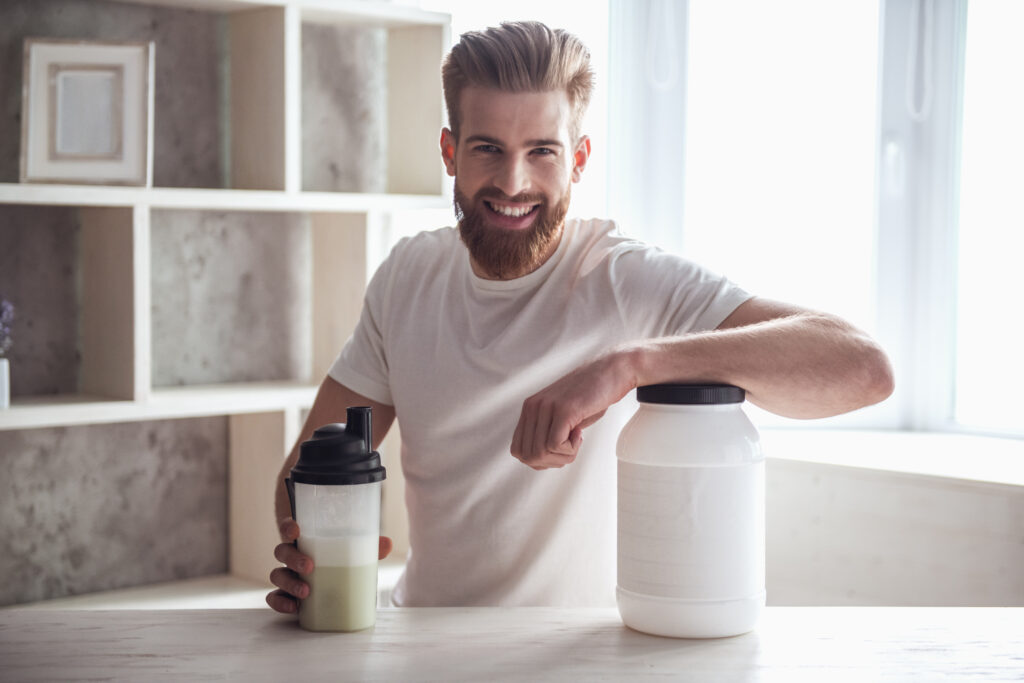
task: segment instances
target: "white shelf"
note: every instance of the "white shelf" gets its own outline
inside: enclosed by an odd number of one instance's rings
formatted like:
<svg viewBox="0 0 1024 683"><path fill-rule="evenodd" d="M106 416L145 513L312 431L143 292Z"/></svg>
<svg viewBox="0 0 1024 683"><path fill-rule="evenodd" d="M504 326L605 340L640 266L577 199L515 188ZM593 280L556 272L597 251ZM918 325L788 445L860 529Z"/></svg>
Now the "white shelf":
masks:
<svg viewBox="0 0 1024 683"><path fill-rule="evenodd" d="M120 187L104 186L0 183L0 204L126 207L142 205L160 209L188 209L238 211L354 212L427 208L444 208L450 204L450 198L440 195L373 194L321 192L293 192L254 190Z"/></svg>
<svg viewBox="0 0 1024 683"><path fill-rule="evenodd" d="M137 4L216 12L231 12L265 8L296 7L305 19L330 23L356 24L381 27L404 27L416 25L448 25L450 15L420 9L414 6L378 0L116 0L126 4Z"/></svg>
<svg viewBox="0 0 1024 683"><path fill-rule="evenodd" d="M88 395L62 395L15 399L9 409L0 411L0 431L62 426L156 420L280 411L294 407L303 408L311 405L317 390L316 386L293 382L263 382L165 388L154 390L147 401L110 400Z"/></svg>
<svg viewBox="0 0 1024 683"><path fill-rule="evenodd" d="M340 24L393 28L430 25L439 26L448 26L451 15L423 10L416 7L393 2L357 0L294 0L290 3L299 9L304 20Z"/></svg>

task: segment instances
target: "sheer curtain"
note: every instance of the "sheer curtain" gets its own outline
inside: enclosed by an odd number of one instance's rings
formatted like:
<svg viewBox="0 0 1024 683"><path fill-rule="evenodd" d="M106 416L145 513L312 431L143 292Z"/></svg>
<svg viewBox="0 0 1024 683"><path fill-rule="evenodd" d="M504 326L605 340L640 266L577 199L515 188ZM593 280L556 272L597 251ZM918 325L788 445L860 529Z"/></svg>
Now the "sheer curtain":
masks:
<svg viewBox="0 0 1024 683"><path fill-rule="evenodd" d="M720 0L688 3L663 0L611 1L609 127L613 158L609 166L610 215L623 219L625 230L724 274L756 294L837 313L872 331L876 329L875 252L875 179L879 13L878 4L814 0ZM833 420L832 424L883 420L880 415L859 415ZM762 421L776 423L783 420L765 415Z"/></svg>

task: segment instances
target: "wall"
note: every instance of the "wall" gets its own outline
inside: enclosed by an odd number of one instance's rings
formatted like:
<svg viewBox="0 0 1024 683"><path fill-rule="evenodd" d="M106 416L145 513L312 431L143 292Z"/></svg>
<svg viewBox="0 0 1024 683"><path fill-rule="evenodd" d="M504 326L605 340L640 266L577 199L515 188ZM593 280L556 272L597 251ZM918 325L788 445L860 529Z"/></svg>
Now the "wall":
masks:
<svg viewBox="0 0 1024 683"><path fill-rule="evenodd" d="M227 566L227 420L212 418L0 432L0 592L1 605L226 572Z"/></svg>
<svg viewBox="0 0 1024 683"><path fill-rule="evenodd" d="M1024 606L1024 490L1022 486L774 458L769 460L767 471L767 577L769 605L925 605Z"/></svg>
<svg viewBox="0 0 1024 683"><path fill-rule="evenodd" d="M155 387L230 382L284 380L309 380L312 350L311 331L311 235L308 220L297 214L243 212L175 211L153 211L151 235L153 383Z"/></svg>

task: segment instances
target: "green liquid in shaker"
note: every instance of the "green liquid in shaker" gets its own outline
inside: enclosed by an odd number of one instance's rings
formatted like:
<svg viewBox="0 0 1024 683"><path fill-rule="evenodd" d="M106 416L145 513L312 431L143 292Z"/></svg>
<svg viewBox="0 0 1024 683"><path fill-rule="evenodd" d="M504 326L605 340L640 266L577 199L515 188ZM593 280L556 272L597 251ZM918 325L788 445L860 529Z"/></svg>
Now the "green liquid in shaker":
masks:
<svg viewBox="0 0 1024 683"><path fill-rule="evenodd" d="M302 577L311 585L309 597L301 601L299 611L299 622L304 629L316 631L356 631L374 626L376 613L377 573L378 567L375 561L373 564L358 566L317 566L311 574Z"/></svg>

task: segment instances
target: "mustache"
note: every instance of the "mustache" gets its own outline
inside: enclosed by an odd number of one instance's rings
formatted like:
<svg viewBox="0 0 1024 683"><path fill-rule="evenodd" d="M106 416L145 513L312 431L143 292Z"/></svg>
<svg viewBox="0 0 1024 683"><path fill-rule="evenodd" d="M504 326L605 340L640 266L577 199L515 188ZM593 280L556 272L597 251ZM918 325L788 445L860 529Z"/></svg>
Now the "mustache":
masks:
<svg viewBox="0 0 1024 683"><path fill-rule="evenodd" d="M497 201L509 203L545 203L545 199L544 195L537 193L520 193L514 196L510 196L506 194L501 190L495 187L489 187L478 190L473 197L474 201Z"/></svg>

